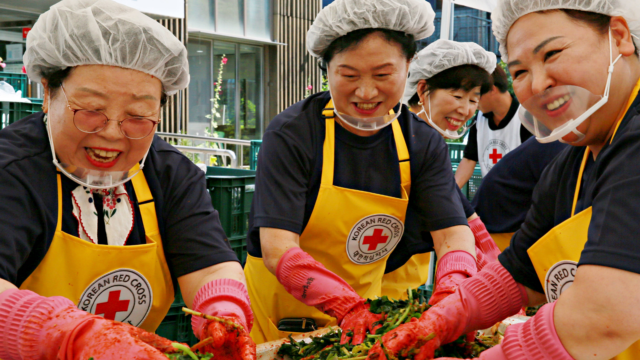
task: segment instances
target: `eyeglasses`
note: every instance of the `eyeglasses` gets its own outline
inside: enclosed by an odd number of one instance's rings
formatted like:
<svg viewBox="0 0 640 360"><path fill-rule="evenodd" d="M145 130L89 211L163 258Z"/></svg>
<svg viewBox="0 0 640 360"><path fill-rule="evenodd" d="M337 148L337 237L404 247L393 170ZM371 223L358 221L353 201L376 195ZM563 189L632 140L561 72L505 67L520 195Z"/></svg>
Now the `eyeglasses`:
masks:
<svg viewBox="0 0 640 360"><path fill-rule="evenodd" d="M63 94L67 103L67 107L73 112L73 123L78 130L87 133L96 133L104 129L111 120L104 114L100 112L81 109L73 109L70 105L63 86L61 86ZM142 139L151 134L156 126L161 121L142 117L131 117L118 122L121 133L126 137L133 140Z"/></svg>

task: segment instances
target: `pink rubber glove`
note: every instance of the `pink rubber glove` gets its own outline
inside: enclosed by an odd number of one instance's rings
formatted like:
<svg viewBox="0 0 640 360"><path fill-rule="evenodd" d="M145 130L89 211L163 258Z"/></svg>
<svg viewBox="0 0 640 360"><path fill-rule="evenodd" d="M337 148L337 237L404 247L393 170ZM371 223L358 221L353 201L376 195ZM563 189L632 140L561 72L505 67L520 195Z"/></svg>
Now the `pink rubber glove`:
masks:
<svg viewBox="0 0 640 360"><path fill-rule="evenodd" d="M454 293L461 282L476 274L477 270L476 259L467 251L457 250L446 253L438 262L437 266L435 290L429 301L430 306L436 304L446 297Z"/></svg>
<svg viewBox="0 0 640 360"><path fill-rule="evenodd" d="M414 360L433 359L434 351L442 345L456 340L462 335L474 330L487 328L518 312L522 306L528 303L528 298L525 288L514 280L505 268L498 262L493 262L485 267L481 272L461 283L457 291L434 306L422 315L420 319L413 319L411 323L404 324L384 335L381 340L387 352L391 355L397 357L400 352L419 351ZM369 353L368 359L375 360L386 359L380 345L376 344Z"/></svg>
<svg viewBox="0 0 640 360"><path fill-rule="evenodd" d="M554 323L553 316L556 302L543 306L535 316L525 323L508 326L503 342L499 345L487 350L481 354L478 360L534 360L543 359L566 360L575 360L566 350L562 344L557 334ZM436 360L454 360L451 358L439 358Z"/></svg>
<svg viewBox="0 0 640 360"><path fill-rule="evenodd" d="M7 360L29 360L33 359L58 360L85 360L92 357L97 360L104 360L130 358L141 358L153 360L166 360L164 353L172 353L177 351L171 346L171 341L132 326L109 320L77 309L71 301L62 297L46 298L26 290L10 289L0 294L0 358Z"/></svg>
<svg viewBox="0 0 640 360"><path fill-rule="evenodd" d="M277 278L287 291L298 300L307 305L316 307L320 311L337 319L344 333L353 332L355 336L350 343L357 344L363 340L366 329L374 329L373 323L380 319L379 315L370 313L364 299L359 296L350 285L338 276L327 269L319 262L315 260L300 248L291 248L281 257L276 270ZM353 321L356 314L362 321ZM353 311L353 316L346 316ZM346 341L346 336L342 340Z"/></svg>
<svg viewBox="0 0 640 360"><path fill-rule="evenodd" d="M194 310L204 314L223 318L231 322L243 326L241 330L233 326L216 321L192 316L192 327L197 337L202 340L212 337L212 342L203 348L201 352L214 354L214 358L226 359L249 360L256 358L256 345L249 336L253 323L253 315L247 290L245 285L238 281L230 279L216 279L206 284L199 290L194 299L193 306Z"/></svg>
<svg viewBox="0 0 640 360"><path fill-rule="evenodd" d="M469 222L469 226L474 234L476 249L476 258L477 270L480 271L489 263L496 261L500 252L500 250L495 243L488 232L484 224L478 216L477 218Z"/></svg>

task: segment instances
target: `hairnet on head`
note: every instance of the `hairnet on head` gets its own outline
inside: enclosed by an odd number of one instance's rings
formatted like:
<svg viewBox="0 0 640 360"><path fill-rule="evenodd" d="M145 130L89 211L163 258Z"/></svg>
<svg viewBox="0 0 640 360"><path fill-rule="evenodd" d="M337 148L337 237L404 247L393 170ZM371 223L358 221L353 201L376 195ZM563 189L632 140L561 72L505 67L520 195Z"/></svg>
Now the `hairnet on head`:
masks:
<svg viewBox="0 0 640 360"><path fill-rule="evenodd" d="M625 18L633 35L640 37L640 7L637 0L498 0L498 3L492 15L493 29L494 34L500 44L500 52L504 61L508 61L508 55L506 46L508 33L511 27L519 18L530 13L547 10L556 10L560 9L590 12L611 16L621 16ZM640 50L640 40L634 37L635 43Z"/></svg>
<svg viewBox="0 0 640 360"><path fill-rule="evenodd" d="M470 42L459 42L441 39L434 42L419 52L410 64L409 75L403 98L403 103L407 104L410 99L416 94L419 80L427 80L440 73L451 68L464 65L475 65L485 70L490 74L494 71L497 65L497 58L495 54L484 49L480 45Z"/></svg>
<svg viewBox="0 0 640 360"><path fill-rule="evenodd" d="M424 0L337 0L320 11L307 34L307 49L311 55L320 58L334 40L356 30L375 28L393 30L412 35L418 40L429 37L435 30L434 22L435 13L428 2Z"/></svg>
<svg viewBox="0 0 640 360"><path fill-rule="evenodd" d="M41 15L27 36L26 52L23 57L29 79L40 82L44 73L82 65L108 65L137 70L154 76L161 80L166 93L170 95L187 86L190 80L186 47L170 32L156 21L134 9L110 0L64 0L52 6L50 10Z"/></svg>

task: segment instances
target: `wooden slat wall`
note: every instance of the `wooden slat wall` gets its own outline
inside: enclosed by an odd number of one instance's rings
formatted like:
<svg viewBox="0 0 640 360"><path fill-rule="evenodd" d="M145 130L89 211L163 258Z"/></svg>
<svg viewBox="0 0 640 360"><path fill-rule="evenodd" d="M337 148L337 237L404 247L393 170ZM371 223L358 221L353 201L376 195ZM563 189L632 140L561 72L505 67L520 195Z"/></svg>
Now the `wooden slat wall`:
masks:
<svg viewBox="0 0 640 360"><path fill-rule="evenodd" d="M169 97L167 103L163 109L161 116L161 122L158 127L157 131L173 133L187 133L188 121L188 89L180 91L174 95ZM157 21L168 29L186 46L188 41L187 20L187 1L185 1L185 19L162 19Z"/></svg>
<svg viewBox="0 0 640 360"><path fill-rule="evenodd" d="M274 0L274 32L276 40L287 45L277 47L277 95L277 112L281 112L291 105L303 99L308 85L313 85L312 93L319 92L321 87L321 73L316 59L309 55L306 49L306 34L316 16L322 8L322 0Z"/></svg>

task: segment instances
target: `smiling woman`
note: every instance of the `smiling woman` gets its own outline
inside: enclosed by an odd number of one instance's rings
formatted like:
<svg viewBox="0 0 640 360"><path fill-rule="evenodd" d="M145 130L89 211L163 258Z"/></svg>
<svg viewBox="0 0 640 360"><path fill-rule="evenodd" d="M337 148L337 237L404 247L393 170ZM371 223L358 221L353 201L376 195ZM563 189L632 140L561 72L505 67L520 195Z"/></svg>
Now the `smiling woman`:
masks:
<svg viewBox="0 0 640 360"><path fill-rule="evenodd" d="M179 152L154 134L166 96L185 88L189 81L187 51L183 44L156 21L131 8L109 0L63 0L41 16L28 37L25 64L31 80L41 82L45 90L43 112L32 115L0 131L0 231L3 235L0 250L0 338L12 340L0 344L0 359L22 359L30 349L37 349L32 358L117 359L128 357L167 359L158 349L165 349L170 342L147 332L153 332L163 320L174 299L174 278L179 282L185 303L198 312L216 317L194 318L192 328L199 339L214 338L203 350L218 356L233 356L247 360L255 358L255 346L247 334L253 321L242 270L235 253L229 246L205 186L204 173Z"/></svg>

